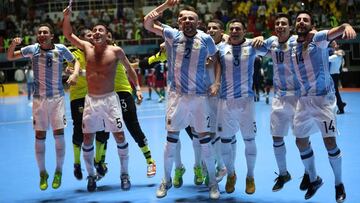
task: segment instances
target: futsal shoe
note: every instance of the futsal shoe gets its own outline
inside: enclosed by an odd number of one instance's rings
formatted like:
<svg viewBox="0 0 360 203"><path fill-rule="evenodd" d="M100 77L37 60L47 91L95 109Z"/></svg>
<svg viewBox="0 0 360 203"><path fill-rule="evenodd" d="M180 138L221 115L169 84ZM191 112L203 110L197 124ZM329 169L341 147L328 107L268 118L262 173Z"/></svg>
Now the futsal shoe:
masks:
<svg viewBox="0 0 360 203"><path fill-rule="evenodd" d="M282 189L285 183L286 183L291 180L291 176L287 171L285 175L279 175L275 180L275 184L272 189L273 192L276 192Z"/></svg>
<svg viewBox="0 0 360 203"><path fill-rule="evenodd" d="M176 188L180 188L183 184L183 179L182 177L186 170L184 166L179 167L181 168L176 168L175 170L175 174L173 182L174 187Z"/></svg>
<svg viewBox="0 0 360 203"><path fill-rule="evenodd" d="M255 184L254 177L246 177L246 188L245 192L248 194L253 194L255 191Z"/></svg>
<svg viewBox="0 0 360 203"><path fill-rule="evenodd" d="M125 190L130 190L131 186L130 178L128 174L122 174L121 177L121 189L127 191Z"/></svg>
<svg viewBox="0 0 360 203"><path fill-rule="evenodd" d="M74 175L77 180L82 180L83 176L81 169L81 165L79 164L74 164Z"/></svg>
<svg viewBox="0 0 360 203"><path fill-rule="evenodd" d="M313 182L311 182L305 195L305 198L306 200L311 198L316 192L323 184L323 183L322 179L318 176L316 180Z"/></svg>
<svg viewBox="0 0 360 203"><path fill-rule="evenodd" d="M165 179L163 179L159 187L156 192L157 199L158 198L162 198L166 196L167 195L167 191L172 187L172 183L171 178L169 182L168 181L167 183Z"/></svg>
<svg viewBox="0 0 360 203"><path fill-rule="evenodd" d="M345 201L346 197L345 188L344 190L344 186L342 183L340 184L336 186L335 185L336 195L336 201L337 203L341 203Z"/></svg>
<svg viewBox="0 0 360 203"><path fill-rule="evenodd" d="M52 188L54 189L58 189L61 185L62 173L60 171L56 171L54 175L53 181L52 184Z"/></svg>
<svg viewBox="0 0 360 203"><path fill-rule="evenodd" d="M48 188L48 184L47 181L49 176L47 172L46 171L42 171L40 174L40 189L44 191L45 190Z"/></svg>

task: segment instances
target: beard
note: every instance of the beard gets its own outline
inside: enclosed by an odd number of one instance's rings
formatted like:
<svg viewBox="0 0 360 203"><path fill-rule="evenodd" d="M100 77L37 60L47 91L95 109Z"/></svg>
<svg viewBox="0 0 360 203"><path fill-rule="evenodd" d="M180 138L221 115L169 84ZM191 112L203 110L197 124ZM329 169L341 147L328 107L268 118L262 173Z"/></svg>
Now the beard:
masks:
<svg viewBox="0 0 360 203"><path fill-rule="evenodd" d="M297 28L296 31L297 35L303 37L305 37L311 30L311 28Z"/></svg>

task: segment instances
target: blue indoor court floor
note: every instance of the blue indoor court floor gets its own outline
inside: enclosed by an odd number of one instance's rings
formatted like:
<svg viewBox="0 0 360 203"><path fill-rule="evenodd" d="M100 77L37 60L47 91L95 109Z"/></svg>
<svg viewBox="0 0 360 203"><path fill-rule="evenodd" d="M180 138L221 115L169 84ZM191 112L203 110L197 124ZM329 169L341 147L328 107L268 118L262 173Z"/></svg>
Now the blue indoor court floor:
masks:
<svg viewBox="0 0 360 203"><path fill-rule="evenodd" d="M226 177L220 184L221 198L216 201L209 201L206 186L195 186L193 182L193 164L194 160L192 144L186 133L182 130L180 137L182 145L181 156L186 169L184 176L184 185L180 188L171 188L165 198L157 199L155 193L163 175L163 152L166 135L164 124L165 103L158 103L156 98L150 101L145 100L138 108L139 121L146 136L154 158L157 164L157 175L151 179L146 177L146 162L140 150L126 130L130 157L129 168L132 185L131 191L121 191L120 186L120 166L115 143L112 136L109 141L106 160L109 170L106 176L97 183L98 189L93 194L86 191L87 182L85 178L79 182L73 177L72 122L68 95L66 95L66 113L68 124L65 130L66 148L66 154L61 188L55 190L51 188L51 184L55 167L55 157L54 140L52 134L49 130L46 141L46 166L49 173L49 188L45 191L39 191L39 174L35 159L34 146L34 134L31 117L31 105L26 96L7 98L0 98L0 203L17 202L140 202L241 202L251 203L260 202L268 203L272 202L282 203L319 202L329 203L335 201L334 178L325 148L319 133L312 136L311 140L315 156L316 167L319 175L323 178L324 184L310 200L304 201L305 192L299 190L299 186L303 173L303 166L291 132L286 139L288 169L292 176L292 180L286 184L282 190L277 192L271 192L276 176L277 168L272 146L272 141L269 131L269 124L270 106L265 104L263 96L256 106L256 115L258 131L256 140L258 152L255 173L256 193L248 196L245 192L245 181L246 169L243 143L240 134L237 134L238 142L236 166L237 179L236 190L231 194L226 194L225 189ZM341 133L337 140L343 155L343 179L347 194L346 203L360 203L360 187L357 185L360 181L360 91L342 92L343 99L347 104L346 113L337 117L338 128ZM87 176L85 165L82 159L83 175ZM145 92L143 97L147 98Z"/></svg>

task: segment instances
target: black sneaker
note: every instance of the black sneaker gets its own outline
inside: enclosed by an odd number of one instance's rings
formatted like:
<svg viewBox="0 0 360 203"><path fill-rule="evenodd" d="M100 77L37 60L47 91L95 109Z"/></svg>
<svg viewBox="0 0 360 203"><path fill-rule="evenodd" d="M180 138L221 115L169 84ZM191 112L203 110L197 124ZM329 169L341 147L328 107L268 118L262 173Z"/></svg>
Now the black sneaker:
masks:
<svg viewBox="0 0 360 203"><path fill-rule="evenodd" d="M94 160L94 165L97 173L100 177L101 178L105 176L108 171L108 169L106 165L106 163L104 163L101 161L97 163Z"/></svg>
<svg viewBox="0 0 360 203"><path fill-rule="evenodd" d="M96 175L90 176L90 174L87 178L88 182L87 186L87 190L90 192L94 192L95 191L97 186L96 183L97 178Z"/></svg>
<svg viewBox="0 0 360 203"><path fill-rule="evenodd" d="M77 180L82 180L83 176L81 169L81 165L79 164L74 164L74 175Z"/></svg>
<svg viewBox="0 0 360 203"><path fill-rule="evenodd" d="M266 101L265 99L266 104L269 104L269 96L266 96Z"/></svg>
<svg viewBox="0 0 360 203"><path fill-rule="evenodd" d="M336 195L336 201L337 203L341 203L345 201L346 197L345 188L344 190L344 186L342 183L340 184L336 186L335 185Z"/></svg>
<svg viewBox="0 0 360 203"><path fill-rule="evenodd" d="M316 180L313 182L311 182L305 195L305 200L310 199L323 184L323 183L322 179L318 176Z"/></svg>
<svg viewBox="0 0 360 203"><path fill-rule="evenodd" d="M129 179L129 175L127 174L122 174L121 177L121 189L124 190L129 190L131 187L131 183Z"/></svg>
<svg viewBox="0 0 360 203"><path fill-rule="evenodd" d="M287 171L286 175L279 175L275 180L276 183L275 184L272 189L273 193L274 192L281 190L283 188L284 184L291 180L291 176Z"/></svg>
<svg viewBox="0 0 360 203"><path fill-rule="evenodd" d="M347 104L343 102L341 106L337 111L337 114L344 114L344 112L345 114L344 109L346 105Z"/></svg>
<svg viewBox="0 0 360 203"><path fill-rule="evenodd" d="M300 190L304 191L307 190L310 184L310 179L308 174L304 174L303 178L300 184Z"/></svg>

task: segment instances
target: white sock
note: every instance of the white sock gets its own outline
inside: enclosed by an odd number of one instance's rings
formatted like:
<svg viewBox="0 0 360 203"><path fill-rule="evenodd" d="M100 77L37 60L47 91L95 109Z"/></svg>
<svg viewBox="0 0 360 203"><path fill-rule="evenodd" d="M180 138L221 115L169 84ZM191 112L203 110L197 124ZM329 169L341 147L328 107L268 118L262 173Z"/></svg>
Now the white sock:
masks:
<svg viewBox="0 0 360 203"><path fill-rule="evenodd" d="M214 148L214 153L217 165L217 167L219 170L224 168L225 166L224 161L222 155L222 144L219 136L215 135L215 136L212 141L212 144Z"/></svg>
<svg viewBox="0 0 360 203"><path fill-rule="evenodd" d="M42 139L35 138L35 154L38 166L40 172L45 171L46 171L45 162L45 153L46 149L45 144L45 139L46 138Z"/></svg>
<svg viewBox="0 0 360 203"><path fill-rule="evenodd" d="M205 163L209 177L209 184L210 186L214 184L216 184L215 170L215 166L214 149L212 145L211 144L211 138L208 134L207 136L205 136L200 139L201 149L201 153L202 159Z"/></svg>
<svg viewBox="0 0 360 203"><path fill-rule="evenodd" d="M164 156L164 171L165 175L164 177L167 183L171 181L171 176L172 168L176 154L176 149L178 146L178 140L179 134L177 133L168 133L167 137L167 141L165 145Z"/></svg>
<svg viewBox="0 0 360 203"><path fill-rule="evenodd" d="M308 172L309 176L310 182L314 182L317 178L317 173L315 167L315 160L313 152L311 145L309 145L309 147L303 151L300 151L301 158L303 163L305 167L305 170Z"/></svg>
<svg viewBox="0 0 360 203"><path fill-rule="evenodd" d="M94 166L94 146L92 145L83 145L82 148L83 152L83 156L85 163L87 171L90 177L95 175Z"/></svg>
<svg viewBox="0 0 360 203"><path fill-rule="evenodd" d="M194 166L198 167L201 166L201 149L199 139L200 138L194 136L199 136L194 134L192 141L193 148L194 152Z"/></svg>
<svg viewBox="0 0 360 203"><path fill-rule="evenodd" d="M62 172L63 162L64 164L65 150L65 143L64 136L63 134L61 135L54 135L55 140L56 154L56 171Z"/></svg>
<svg viewBox="0 0 360 203"><path fill-rule="evenodd" d="M221 147L222 153L222 157L224 161L225 165L227 169L227 173L230 175L232 175L233 174L235 170L234 167L233 157L233 152L231 144L231 139L222 139L221 142L222 146Z"/></svg>
<svg viewBox="0 0 360 203"><path fill-rule="evenodd" d="M117 143L118 155L120 160L121 170L121 174L128 174L128 170L129 154L128 144L125 139L122 143Z"/></svg>
<svg viewBox="0 0 360 203"><path fill-rule="evenodd" d="M287 173L286 155L286 147L284 141L279 141L281 142L274 142L273 144L273 148L276 160L279 170L279 175L286 175Z"/></svg>
<svg viewBox="0 0 360 203"><path fill-rule="evenodd" d="M254 177L254 171L256 159L257 153L257 149L256 145L255 138L254 139L244 140L245 146L245 154L247 165L247 169L248 169L247 173L247 177Z"/></svg>
<svg viewBox="0 0 360 203"><path fill-rule="evenodd" d="M183 165L181 159L181 142L182 141L178 140L176 148L175 157L174 156L175 167L178 168L182 167Z"/></svg>
<svg viewBox="0 0 360 203"><path fill-rule="evenodd" d="M237 142L236 135L233 135L231 143L232 151L233 162L235 165L236 156L237 146Z"/></svg>
<svg viewBox="0 0 360 203"><path fill-rule="evenodd" d="M335 178L335 185L340 185L338 184L342 183L342 155L340 149L337 147L333 148L335 149L329 150L328 149L329 160L331 167L332 167Z"/></svg>

